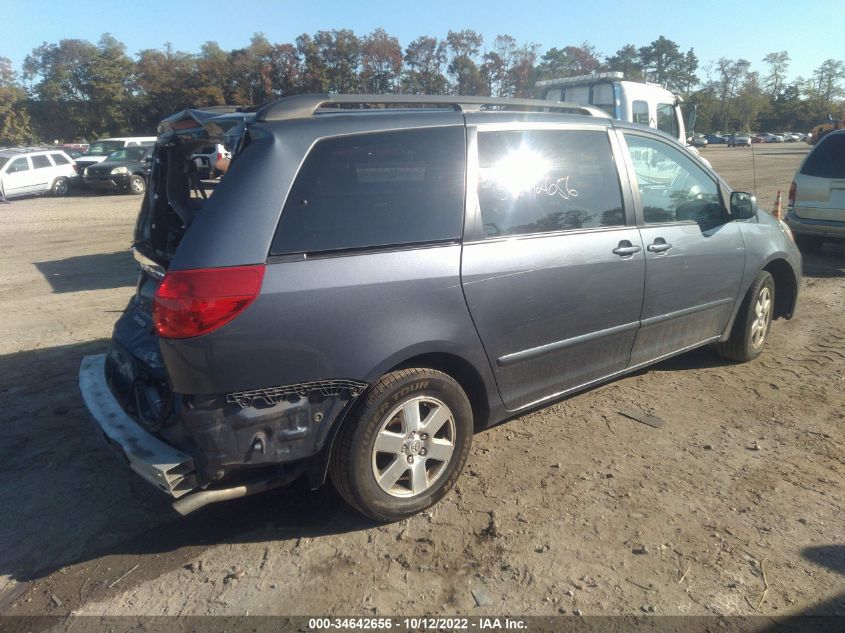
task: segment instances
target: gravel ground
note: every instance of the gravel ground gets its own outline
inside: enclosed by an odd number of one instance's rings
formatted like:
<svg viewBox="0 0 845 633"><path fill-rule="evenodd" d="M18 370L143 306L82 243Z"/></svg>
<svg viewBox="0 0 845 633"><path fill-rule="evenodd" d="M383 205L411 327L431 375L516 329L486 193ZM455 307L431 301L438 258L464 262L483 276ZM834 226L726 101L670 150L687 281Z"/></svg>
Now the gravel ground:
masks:
<svg viewBox="0 0 845 633"><path fill-rule="evenodd" d="M727 364L708 349L698 350L512 420L477 436L464 474L448 499L422 515L389 526L373 525L343 504L330 487L313 493L300 485L208 508L185 519L175 516L165 497L139 479L112 455L90 425L75 384L80 357L104 349L114 321L132 294L135 271L128 248L139 198L118 195L25 199L0 208L0 420L5 437L0 444L0 508L0 614L475 614L671 614L782 615L804 613L845 614L844 433L845 402L844 247L829 245L808 259L797 318L774 323L766 352L747 365ZM757 191L763 208L770 208L777 189L785 192L807 145L784 144L747 149L707 148L703 153L734 187ZM664 428L654 429L618 415L623 408L640 409L666 420Z"/></svg>

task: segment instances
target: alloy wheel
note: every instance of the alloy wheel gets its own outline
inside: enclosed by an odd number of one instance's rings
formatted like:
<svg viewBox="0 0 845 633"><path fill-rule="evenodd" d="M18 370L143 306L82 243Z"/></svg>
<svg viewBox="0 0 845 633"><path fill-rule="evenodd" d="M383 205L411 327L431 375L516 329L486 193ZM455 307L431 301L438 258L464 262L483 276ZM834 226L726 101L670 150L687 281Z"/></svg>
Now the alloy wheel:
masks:
<svg viewBox="0 0 845 633"><path fill-rule="evenodd" d="M456 427L453 413L446 404L430 395L406 399L387 414L379 426L372 452L372 472L380 488L389 495L397 497L413 497L424 493L432 487L446 470L455 450Z"/></svg>

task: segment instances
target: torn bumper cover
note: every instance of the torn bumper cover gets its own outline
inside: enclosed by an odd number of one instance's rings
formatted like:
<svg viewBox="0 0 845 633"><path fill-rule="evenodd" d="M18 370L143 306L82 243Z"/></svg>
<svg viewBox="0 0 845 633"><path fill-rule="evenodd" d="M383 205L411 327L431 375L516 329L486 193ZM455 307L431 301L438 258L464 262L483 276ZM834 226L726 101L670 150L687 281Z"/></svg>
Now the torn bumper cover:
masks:
<svg viewBox="0 0 845 633"><path fill-rule="evenodd" d="M121 453L134 471L147 481L175 498L183 496L198 486L195 466L193 457L163 442L137 424L120 406L108 386L105 373L106 354L84 357L79 371L79 384L82 395L89 412L109 443Z"/></svg>
<svg viewBox="0 0 845 633"><path fill-rule="evenodd" d="M368 384L352 380L330 380L231 393L224 396L190 397L190 406L184 408L163 427L147 429L120 403L121 384L115 380L115 363L108 360L117 358L118 369L126 364L125 351L115 342L110 353L84 357L80 368L79 387L91 415L110 445L122 455L137 474L175 499L174 508L184 515L210 503L249 495L283 485L301 475L311 461L328 442L333 420L366 389ZM133 372L129 380L133 389L149 387L141 374Z"/></svg>

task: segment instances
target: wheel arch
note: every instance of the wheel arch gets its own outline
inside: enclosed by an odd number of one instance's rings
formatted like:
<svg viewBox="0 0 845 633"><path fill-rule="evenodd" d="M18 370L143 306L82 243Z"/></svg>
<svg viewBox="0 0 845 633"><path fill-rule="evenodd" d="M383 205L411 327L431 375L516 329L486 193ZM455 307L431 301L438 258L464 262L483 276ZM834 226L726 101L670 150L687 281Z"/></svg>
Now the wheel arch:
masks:
<svg viewBox="0 0 845 633"><path fill-rule="evenodd" d="M425 368L438 370L452 377L461 387L469 399L473 414L474 427L477 432L485 427L489 418L490 412L487 389L481 376L473 365L462 357L455 354L443 352L432 352L416 355L393 367L389 371L414 368Z"/></svg>
<svg viewBox="0 0 845 633"><path fill-rule="evenodd" d="M784 318L788 320L792 318L796 309L799 289L799 281L794 269L784 256L775 256L767 261L763 266L752 273L747 272L729 321L719 340L724 343L730 336L743 301L749 288L760 271L765 271L772 275L775 286L775 305L773 319Z"/></svg>
<svg viewBox="0 0 845 633"><path fill-rule="evenodd" d="M778 258L770 261L762 269L772 274L775 286L775 295L774 318L780 318L791 319L795 311L797 301L799 284L795 272L790 264L784 259Z"/></svg>
<svg viewBox="0 0 845 633"><path fill-rule="evenodd" d="M409 350L399 360L393 359L390 364L375 371L371 385L385 374L402 369L423 368L438 370L450 376L461 386L470 402L473 415L473 426L476 433L488 426L491 419L491 405L490 398L498 398L498 391L493 387L494 394L490 392L487 382L473 363L460 354L449 351L419 351L415 353ZM354 402L350 402L341 414L337 416L326 436L323 445L311 460L308 475L311 487L318 488L324 484L327 476L330 459L339 431L348 421Z"/></svg>

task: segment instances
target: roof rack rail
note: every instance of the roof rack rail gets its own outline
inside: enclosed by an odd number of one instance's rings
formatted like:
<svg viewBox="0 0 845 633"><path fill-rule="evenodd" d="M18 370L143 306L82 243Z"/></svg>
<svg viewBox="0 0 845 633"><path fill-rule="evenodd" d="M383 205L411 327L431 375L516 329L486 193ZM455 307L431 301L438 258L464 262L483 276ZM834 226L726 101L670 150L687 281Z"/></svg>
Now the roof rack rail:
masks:
<svg viewBox="0 0 845 633"><path fill-rule="evenodd" d="M501 98L470 96L422 95L406 95L390 94L386 95L364 94L305 94L286 97L270 103L258 110L255 118L259 121L278 121L312 117L322 107L336 105L403 105L448 106L458 111L469 112L479 111L486 107L498 107L516 109L533 109L577 112L589 116L608 117L607 113L597 108L580 104L521 98Z"/></svg>

